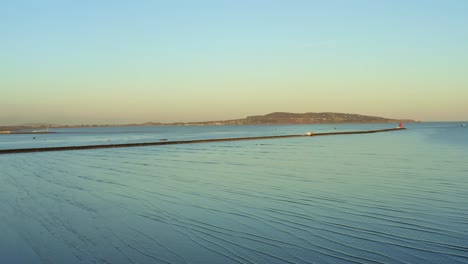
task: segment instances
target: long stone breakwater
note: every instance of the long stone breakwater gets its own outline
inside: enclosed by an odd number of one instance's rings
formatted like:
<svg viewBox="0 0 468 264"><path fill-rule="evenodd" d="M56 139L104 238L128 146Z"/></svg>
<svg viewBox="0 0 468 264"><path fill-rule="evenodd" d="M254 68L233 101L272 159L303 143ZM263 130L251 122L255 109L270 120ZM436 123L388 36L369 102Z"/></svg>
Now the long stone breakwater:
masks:
<svg viewBox="0 0 468 264"><path fill-rule="evenodd" d="M154 146L165 145L188 144L202 143L221 142L235 141L254 140L277 139L283 138L306 137L341 135L362 134L385 132L404 130L406 128L391 128L389 129L370 130L358 131L351 131L331 132L315 133L309 132L305 134L287 135L265 136L252 137L230 138L209 139L189 140L166 141L135 143L109 144L74 146L51 147L33 148L11 149L0 149L0 154L30 153L35 152L64 151L78 150L95 149L115 148L134 147Z"/></svg>

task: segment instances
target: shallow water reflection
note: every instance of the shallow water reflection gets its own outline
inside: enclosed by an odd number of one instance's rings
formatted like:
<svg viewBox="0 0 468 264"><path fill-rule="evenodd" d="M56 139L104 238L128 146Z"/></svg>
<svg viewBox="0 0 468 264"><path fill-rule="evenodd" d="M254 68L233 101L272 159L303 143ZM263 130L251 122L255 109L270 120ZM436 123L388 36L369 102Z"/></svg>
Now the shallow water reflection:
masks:
<svg viewBox="0 0 468 264"><path fill-rule="evenodd" d="M428 135L438 133L438 128L428 128L415 124L413 128L403 132L362 135L286 139L135 148L5 155L0 156L0 259L2 263L25 259L30 263L315 263L465 263L468 259L468 193L467 149L457 144L447 144L435 139L431 141ZM300 129L282 127L282 133ZM466 134L458 136L466 141Z"/></svg>

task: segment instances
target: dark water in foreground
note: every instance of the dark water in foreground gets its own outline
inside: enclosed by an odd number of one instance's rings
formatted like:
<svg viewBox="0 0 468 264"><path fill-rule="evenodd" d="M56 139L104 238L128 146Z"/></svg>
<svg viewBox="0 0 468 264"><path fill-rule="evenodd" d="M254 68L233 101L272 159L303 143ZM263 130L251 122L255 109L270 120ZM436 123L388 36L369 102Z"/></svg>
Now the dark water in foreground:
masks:
<svg viewBox="0 0 468 264"><path fill-rule="evenodd" d="M0 263L405 263L468 263L468 128L456 123L422 123L408 125L409 130L375 134L212 143L204 144L0 155ZM314 126L171 127L62 130L69 133L36 136L26 135L0 136L0 149L36 146L83 145L105 142L117 143L155 141L165 137L171 140L292 134L333 130L333 126ZM341 125L336 130L356 130L388 127L390 125Z"/></svg>

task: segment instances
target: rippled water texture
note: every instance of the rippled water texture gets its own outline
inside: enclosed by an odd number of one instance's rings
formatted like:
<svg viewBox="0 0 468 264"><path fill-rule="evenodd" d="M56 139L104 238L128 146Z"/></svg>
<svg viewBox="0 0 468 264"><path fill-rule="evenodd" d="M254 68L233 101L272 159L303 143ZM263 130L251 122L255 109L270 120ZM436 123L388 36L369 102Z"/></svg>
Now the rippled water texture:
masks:
<svg viewBox="0 0 468 264"><path fill-rule="evenodd" d="M198 144L0 155L0 263L298 263L468 263L468 130L455 123L423 123L410 125L408 130L387 133ZM87 144L108 141L116 142L153 141L163 137L171 139L255 136L333 130L330 126L256 126L234 127L157 127L145 132L101 133L88 129L87 133L44 135L32 140L30 135L16 135L0 136L0 148ZM389 125L337 126L341 130L368 128L387 128Z"/></svg>

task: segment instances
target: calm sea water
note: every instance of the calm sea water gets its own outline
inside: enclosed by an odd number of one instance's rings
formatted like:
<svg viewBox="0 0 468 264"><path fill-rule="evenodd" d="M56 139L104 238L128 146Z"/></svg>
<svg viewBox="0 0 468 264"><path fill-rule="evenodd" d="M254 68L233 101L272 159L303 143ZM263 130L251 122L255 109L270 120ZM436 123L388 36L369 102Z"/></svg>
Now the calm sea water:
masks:
<svg viewBox="0 0 468 264"><path fill-rule="evenodd" d="M408 130L375 134L296 138L199 144L0 155L0 263L468 263L468 127L461 127L459 123L419 123L407 125ZM174 127L141 127L62 129L57 134L37 135L0 135L0 149L156 141L163 139L171 140L293 134L335 130L332 125L295 126ZM394 127L393 123L367 125L337 125L336 130L356 130Z"/></svg>

